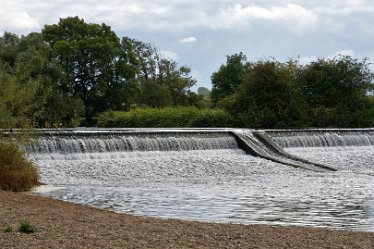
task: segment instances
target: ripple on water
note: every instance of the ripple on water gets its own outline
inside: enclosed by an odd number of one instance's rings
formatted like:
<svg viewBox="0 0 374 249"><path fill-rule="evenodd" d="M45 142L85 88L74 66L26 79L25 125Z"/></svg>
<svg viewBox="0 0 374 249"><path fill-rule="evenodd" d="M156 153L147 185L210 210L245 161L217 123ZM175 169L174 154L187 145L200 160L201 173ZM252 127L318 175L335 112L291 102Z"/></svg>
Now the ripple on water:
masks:
<svg viewBox="0 0 374 249"><path fill-rule="evenodd" d="M337 167L341 171L329 173L318 173L292 168L262 159L246 155L240 150L231 149L219 150L195 151L105 153L101 155L79 155L69 160L42 160L34 157L40 169L42 181L50 185L65 187L41 194L56 198L86 204L119 212L168 218L175 218L191 220L253 224L301 225L374 231L374 172L373 165L374 151L373 147L352 148L331 148L286 149L291 153L309 160Z"/></svg>

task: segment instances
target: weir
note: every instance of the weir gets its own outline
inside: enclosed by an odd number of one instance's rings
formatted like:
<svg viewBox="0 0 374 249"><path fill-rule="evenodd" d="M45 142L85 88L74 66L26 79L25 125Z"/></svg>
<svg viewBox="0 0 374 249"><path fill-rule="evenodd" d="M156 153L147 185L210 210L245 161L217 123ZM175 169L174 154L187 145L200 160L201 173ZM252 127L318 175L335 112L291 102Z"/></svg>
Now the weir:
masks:
<svg viewBox="0 0 374 249"><path fill-rule="evenodd" d="M35 134L37 138L36 141L26 148L28 152L35 155L39 158L48 157L52 158L65 159L77 158L71 155L82 155L78 158L86 158L88 154L109 152L110 153L141 151L177 151L200 150L235 149L241 149L250 155L267 159L285 165L317 171L334 171L334 168L302 159L288 153L284 151L282 147L288 147L294 143L291 136L288 136L287 131L281 130L267 131L243 129L211 129L39 129L28 132ZM16 130L11 132L3 132L4 136L9 136L13 133L21 132Z"/></svg>
<svg viewBox="0 0 374 249"><path fill-rule="evenodd" d="M292 155L284 151L282 147L275 143L271 137L264 131L241 130L235 130L232 132L237 139L239 146L249 154L267 159L278 163L300 168L303 168L315 171L323 171L325 170L336 171L336 169L328 166L312 162Z"/></svg>
<svg viewBox="0 0 374 249"><path fill-rule="evenodd" d="M277 130L266 130L267 134L271 136L276 143L280 145L284 148L299 147L321 147L364 146L374 146L374 129L370 128L366 129L309 129Z"/></svg>
<svg viewBox="0 0 374 249"><path fill-rule="evenodd" d="M374 155L373 146L359 146L362 142L355 142L356 146L293 148L284 148L281 144L282 139L288 141L302 135L307 140L314 136L337 139L337 133L341 137L370 137L372 130L318 130L310 131L228 129L80 129L34 130L28 132L35 133L35 144L27 148L40 173L40 181L46 185L34 190L36 194L113 211L135 215L214 222L224 222L248 224L289 225L302 225L374 231L373 214L374 170L372 162ZM331 165L340 170L336 173L328 173L333 169L324 165ZM4 135L9 136L20 131L14 130Z"/></svg>

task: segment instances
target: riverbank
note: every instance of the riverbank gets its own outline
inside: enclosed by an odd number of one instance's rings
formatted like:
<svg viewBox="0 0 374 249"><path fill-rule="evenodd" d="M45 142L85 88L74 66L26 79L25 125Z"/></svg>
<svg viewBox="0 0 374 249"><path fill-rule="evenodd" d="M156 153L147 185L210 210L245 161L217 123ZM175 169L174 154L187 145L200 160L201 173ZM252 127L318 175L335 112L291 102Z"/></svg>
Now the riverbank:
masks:
<svg viewBox="0 0 374 249"><path fill-rule="evenodd" d="M23 193L15 193L0 191L0 248L374 248L374 233L346 231L299 227L289 227L250 225L218 224L149 218L114 213L107 211ZM33 234L23 234L18 232L4 233L3 231L6 226L12 226L15 231L21 220L26 220L35 225L40 230Z"/></svg>

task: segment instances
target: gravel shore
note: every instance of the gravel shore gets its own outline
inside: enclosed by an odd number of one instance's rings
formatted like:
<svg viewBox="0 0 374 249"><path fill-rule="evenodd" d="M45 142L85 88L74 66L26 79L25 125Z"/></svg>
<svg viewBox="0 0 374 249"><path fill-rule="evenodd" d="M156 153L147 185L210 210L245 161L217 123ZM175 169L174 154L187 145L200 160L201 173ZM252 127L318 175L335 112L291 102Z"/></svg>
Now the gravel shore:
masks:
<svg viewBox="0 0 374 249"><path fill-rule="evenodd" d="M221 224L158 219L120 214L75 204L64 202L25 193L15 193L0 191L0 248L289 248L374 248L374 233L333 230L301 227L290 227L251 225ZM32 234L25 234L17 232L17 228L21 220L26 220L35 225L40 230ZM5 233L4 229L8 226L13 227L14 232Z"/></svg>

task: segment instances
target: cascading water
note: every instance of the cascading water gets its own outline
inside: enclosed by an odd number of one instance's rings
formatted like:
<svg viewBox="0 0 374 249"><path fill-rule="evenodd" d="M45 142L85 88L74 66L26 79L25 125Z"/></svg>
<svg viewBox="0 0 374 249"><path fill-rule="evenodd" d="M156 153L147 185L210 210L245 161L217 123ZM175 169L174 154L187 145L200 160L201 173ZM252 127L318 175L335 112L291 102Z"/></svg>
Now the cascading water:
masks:
<svg viewBox="0 0 374 249"><path fill-rule="evenodd" d="M285 148L294 147L328 147L351 146L374 146L374 131L372 130L355 131L345 130L313 130L309 131L284 131L270 132L275 141L283 147Z"/></svg>
<svg viewBox="0 0 374 249"><path fill-rule="evenodd" d="M105 135L84 136L84 134L80 136L65 136L61 137L55 136L48 136L40 138L26 149L36 158L79 159L92 158L96 155L101 154L101 158L106 155L109 157L117 157L119 153L137 152L146 151L177 151L200 150L234 149L238 149L235 138L226 134L212 134L194 134L189 137L183 136L176 134L167 134L157 136L153 135L142 135L144 136L129 134L115 135L109 136Z"/></svg>
<svg viewBox="0 0 374 249"><path fill-rule="evenodd" d="M279 132L267 132L244 130L164 130L160 131L142 129L127 131L109 131L101 130L57 132L53 130L46 132L28 149L30 156L38 165L42 182L46 183L48 192L43 192L46 187L35 190L39 194L119 212L167 218L251 224L305 225L322 227L345 228L369 231L374 231L374 168L372 164L374 156L373 146L335 147L320 147L286 148L286 152L274 143L289 139L290 134ZM295 156L302 157L309 162L331 165L339 169L337 172L329 171L318 172L306 170L310 165L306 165ZM242 142L246 144L250 156L239 148L244 148ZM300 163L298 168L289 167L284 164ZM367 133L357 132L359 136L367 136Z"/></svg>

